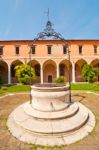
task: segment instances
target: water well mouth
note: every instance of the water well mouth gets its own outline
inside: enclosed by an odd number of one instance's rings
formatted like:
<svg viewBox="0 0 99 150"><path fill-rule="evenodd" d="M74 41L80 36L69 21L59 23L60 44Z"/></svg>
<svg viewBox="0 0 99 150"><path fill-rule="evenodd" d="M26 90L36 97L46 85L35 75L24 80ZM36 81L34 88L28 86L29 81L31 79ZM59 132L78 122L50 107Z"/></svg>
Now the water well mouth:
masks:
<svg viewBox="0 0 99 150"><path fill-rule="evenodd" d="M46 83L40 84L41 83L37 84L36 84L32 86L31 87L32 90L36 90L45 91L52 91L52 92L56 91L60 91L69 90L69 85L67 84L62 84L50 83Z"/></svg>

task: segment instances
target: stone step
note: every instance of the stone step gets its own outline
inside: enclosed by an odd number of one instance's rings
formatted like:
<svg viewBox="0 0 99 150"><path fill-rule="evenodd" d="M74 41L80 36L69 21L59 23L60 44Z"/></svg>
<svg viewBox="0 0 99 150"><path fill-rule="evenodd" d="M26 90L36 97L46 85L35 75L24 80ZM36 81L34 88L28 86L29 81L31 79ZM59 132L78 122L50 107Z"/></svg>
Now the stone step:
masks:
<svg viewBox="0 0 99 150"><path fill-rule="evenodd" d="M77 103L73 103L65 109L64 109L60 111L59 111L55 112L57 111L47 112L39 111L35 109L31 106L29 102L28 102L24 104L23 107L25 113L30 116L34 117L38 119L47 119L48 120L53 119L57 120L55 119L60 119L72 117L74 115L79 111L79 107L78 107Z"/></svg>
<svg viewBox="0 0 99 150"><path fill-rule="evenodd" d="M59 145L67 145L75 142L82 139L83 138L89 134L93 129L95 125L95 118L92 112L88 109L87 110L88 115L89 113L89 118L85 125L83 126L79 129L75 131L70 131L72 132L62 134L54 135L53 134L51 135L37 134L33 132L27 130L17 124L16 123L13 117L14 116L14 112L11 113L9 117L7 123L7 127L8 125L9 129L13 136L14 136L20 140L24 142L35 144L42 145L48 145L55 146L56 144ZM80 104L79 107L81 107Z"/></svg>
<svg viewBox="0 0 99 150"><path fill-rule="evenodd" d="M55 119L57 120L53 120L37 119L32 117L28 115L24 112L23 105L19 106L14 112L14 116L13 117L16 123L17 124L25 129L30 131L32 132L46 134L56 134L69 132L74 131L82 127L88 120L89 116L87 111L85 107L81 106L80 107L79 111L73 116L72 117L59 120Z"/></svg>

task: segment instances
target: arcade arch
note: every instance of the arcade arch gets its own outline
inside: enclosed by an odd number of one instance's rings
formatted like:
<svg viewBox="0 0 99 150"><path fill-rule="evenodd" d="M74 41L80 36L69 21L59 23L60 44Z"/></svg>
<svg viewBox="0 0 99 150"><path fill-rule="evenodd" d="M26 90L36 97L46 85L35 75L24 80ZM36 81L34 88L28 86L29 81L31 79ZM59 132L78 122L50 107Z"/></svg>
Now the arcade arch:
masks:
<svg viewBox="0 0 99 150"><path fill-rule="evenodd" d="M59 74L60 76L64 76L67 82L69 79L69 72L68 74L69 68L69 61L67 60L62 60L59 64ZM70 61L70 73L71 77L70 75L70 80L72 80L72 65Z"/></svg>
<svg viewBox="0 0 99 150"><path fill-rule="evenodd" d="M18 81L16 77L15 76L15 67L19 65L23 64L22 61L18 60L16 60L12 62L10 68L11 66L11 83L17 83Z"/></svg>
<svg viewBox="0 0 99 150"><path fill-rule="evenodd" d="M40 67L41 69L40 63L36 60L31 60L31 62L28 62L28 65L31 65L32 68L34 68L36 75L36 79L32 82L35 83L40 83L41 81L40 76L41 72L40 74Z"/></svg>
<svg viewBox="0 0 99 150"><path fill-rule="evenodd" d="M84 82L84 80L82 76L81 75L81 71L84 65L88 63L83 59L79 59L75 64L75 70L76 82Z"/></svg>
<svg viewBox="0 0 99 150"><path fill-rule="evenodd" d="M56 77L56 73L57 69L56 71L57 67L55 61L51 60L48 60L44 62L43 67L43 74L44 82L52 83Z"/></svg>
<svg viewBox="0 0 99 150"><path fill-rule="evenodd" d="M94 68L99 68L99 59L95 59L91 62L91 66L96 67ZM98 75L96 80L99 82L99 77Z"/></svg>
<svg viewBox="0 0 99 150"><path fill-rule="evenodd" d="M1 81L0 82L6 84L8 83L8 65L5 61L1 60L0 61L0 79Z"/></svg>

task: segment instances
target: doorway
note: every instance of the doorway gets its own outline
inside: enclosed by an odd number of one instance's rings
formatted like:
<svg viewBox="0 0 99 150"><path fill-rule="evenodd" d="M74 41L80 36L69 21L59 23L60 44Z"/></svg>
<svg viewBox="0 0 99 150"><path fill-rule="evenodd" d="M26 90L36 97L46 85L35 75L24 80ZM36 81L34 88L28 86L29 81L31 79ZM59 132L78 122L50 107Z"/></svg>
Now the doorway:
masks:
<svg viewBox="0 0 99 150"><path fill-rule="evenodd" d="M52 83L52 75L48 75L48 83Z"/></svg>

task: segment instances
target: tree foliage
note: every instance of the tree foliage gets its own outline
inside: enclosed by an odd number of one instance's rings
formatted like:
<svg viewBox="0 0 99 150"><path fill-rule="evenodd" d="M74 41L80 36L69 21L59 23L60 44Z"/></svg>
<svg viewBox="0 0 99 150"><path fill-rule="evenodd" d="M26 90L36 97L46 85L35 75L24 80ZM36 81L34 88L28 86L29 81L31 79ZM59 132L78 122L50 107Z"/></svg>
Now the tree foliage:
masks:
<svg viewBox="0 0 99 150"><path fill-rule="evenodd" d="M31 81L34 80L36 78L35 71L35 70L28 65L26 64L21 64L23 65L19 65L15 67L15 74L18 79L19 82L25 84L29 84L30 83L30 79Z"/></svg>
<svg viewBox="0 0 99 150"><path fill-rule="evenodd" d="M99 74L99 68L95 68L88 64L85 64L82 69L81 74L84 78L85 80L89 82L93 82Z"/></svg>
<svg viewBox="0 0 99 150"><path fill-rule="evenodd" d="M60 83L65 84L66 82L66 78L65 80L64 76L61 76L55 79L55 83Z"/></svg>

